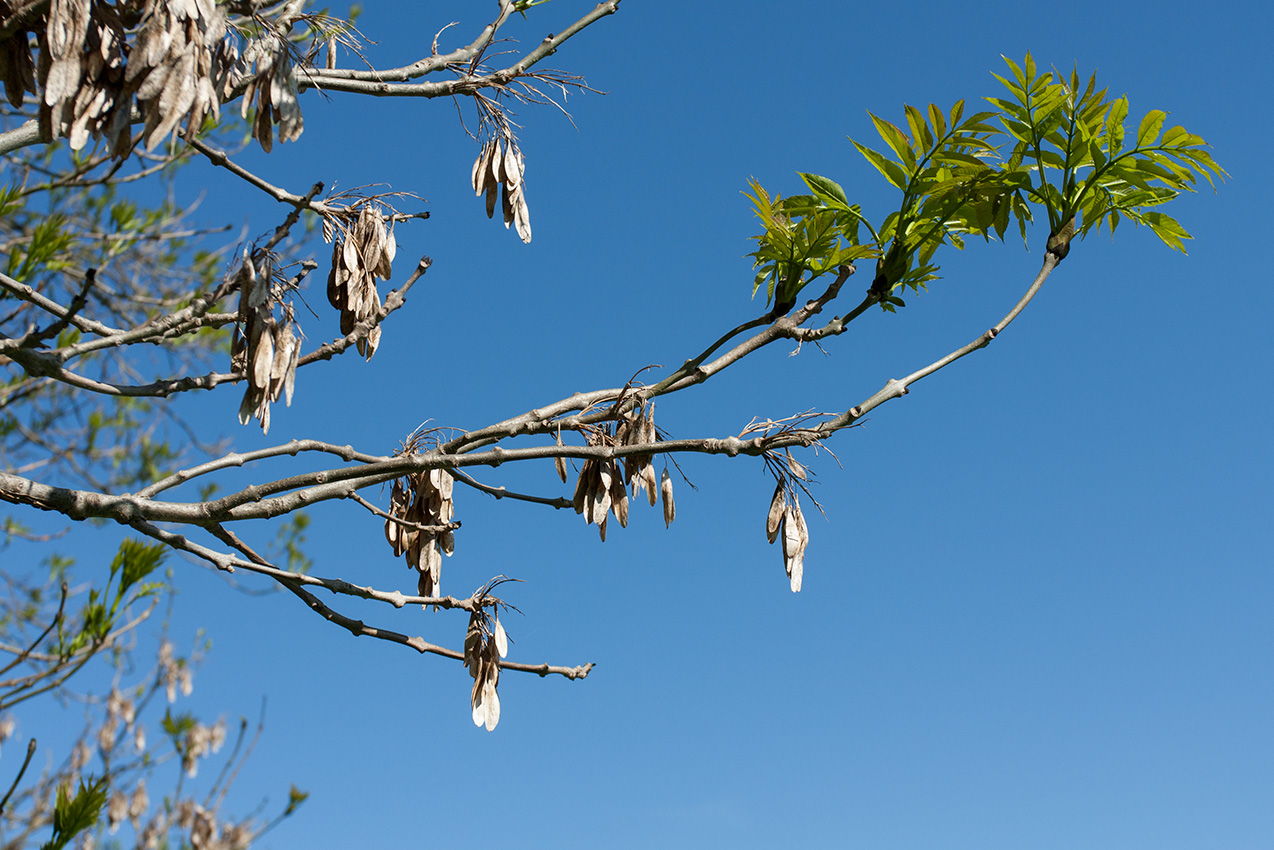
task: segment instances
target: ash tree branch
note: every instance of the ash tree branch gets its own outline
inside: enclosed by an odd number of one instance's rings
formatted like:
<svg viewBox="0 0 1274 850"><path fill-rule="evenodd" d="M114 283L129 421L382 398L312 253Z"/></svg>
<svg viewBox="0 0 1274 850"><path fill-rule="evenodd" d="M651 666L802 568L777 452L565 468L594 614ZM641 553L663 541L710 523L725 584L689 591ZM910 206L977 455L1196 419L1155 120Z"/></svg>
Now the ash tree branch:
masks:
<svg viewBox="0 0 1274 850"><path fill-rule="evenodd" d="M72 325L85 332L103 336L120 334L124 331L85 318L41 294L33 288L0 272L0 286L18 298L60 319L65 319Z"/></svg>
<svg viewBox="0 0 1274 850"><path fill-rule="evenodd" d="M1035 296L1060 261L1060 257L1050 251L1046 253L1041 269L1026 292L1008 313L994 326L969 343L926 366L901 379L890 379L881 389L866 400L837 417L814 428L820 438L848 426L883 403L906 394L909 386L967 355L985 347L1003 331L1025 308Z"/></svg>
<svg viewBox="0 0 1274 850"><path fill-rule="evenodd" d="M311 68L299 81L301 89L312 88L383 97L415 97L430 98L472 94L486 88L502 88L517 78L528 76L531 69L572 37L595 22L618 11L620 0L606 0L558 34L549 36L517 62L503 69L482 74L467 73L454 80L414 83L404 82L444 68L454 68L467 62L472 66L491 43L495 33L507 20L515 5L507 0L502 0L500 13L495 22L487 27L472 45L446 57L438 56L425 57L412 65L389 71L332 71Z"/></svg>
<svg viewBox="0 0 1274 850"><path fill-rule="evenodd" d="M152 397L165 398L173 394L198 389L211 389L221 384L241 382L247 376L242 372L219 373L163 379L142 385L117 384L85 377L62 366L63 352L51 352L0 345L0 350L24 368L29 376L49 378L76 388L104 395L126 397ZM389 293L379 311L356 325L346 336L325 344L298 359L298 368L320 360L329 360L353 347L375 327L404 304L407 292L429 267L431 260L425 256L400 288ZM117 336L138 341L157 335L163 338L168 332L165 328L151 329L144 326L131 332L118 332Z"/></svg>
<svg viewBox="0 0 1274 850"><path fill-rule="evenodd" d="M129 523L136 530L171 547L187 552L211 563L219 569L231 572L238 568L269 576L297 596L310 608L325 619L347 629L356 636L369 636L410 647L423 654L432 654L463 661L463 653L390 630L371 626L339 613L322 602L304 587L311 586L323 587L331 592L384 602L400 608L407 604L433 605L444 609L457 609L474 612L484 605L495 604L498 600L485 595L459 599L452 597L418 597L360 587L338 579L325 579L272 567L254 552L247 561L222 554L147 522L139 520ZM574 667L501 661L501 668L544 675L555 674L571 679L585 678L594 665L590 663ZM250 549L239 542L235 548Z"/></svg>

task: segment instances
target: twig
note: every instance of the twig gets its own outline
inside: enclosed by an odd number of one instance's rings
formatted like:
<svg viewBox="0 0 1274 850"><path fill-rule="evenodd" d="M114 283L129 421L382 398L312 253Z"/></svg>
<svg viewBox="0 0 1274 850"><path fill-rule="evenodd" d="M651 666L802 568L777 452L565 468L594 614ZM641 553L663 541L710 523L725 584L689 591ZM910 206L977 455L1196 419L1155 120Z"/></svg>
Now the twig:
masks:
<svg viewBox="0 0 1274 850"><path fill-rule="evenodd" d="M18 773L3 799L0 799L0 815L3 815L6 805L23 777L36 750L36 738L31 738L28 744L26 756L22 765Z"/></svg>

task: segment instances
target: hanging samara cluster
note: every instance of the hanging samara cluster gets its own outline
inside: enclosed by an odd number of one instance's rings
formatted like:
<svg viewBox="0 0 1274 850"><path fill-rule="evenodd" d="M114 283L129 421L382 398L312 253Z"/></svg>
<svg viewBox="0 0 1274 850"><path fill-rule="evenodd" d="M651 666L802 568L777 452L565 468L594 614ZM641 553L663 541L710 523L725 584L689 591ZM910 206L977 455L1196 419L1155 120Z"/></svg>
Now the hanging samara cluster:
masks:
<svg viewBox="0 0 1274 850"><path fill-rule="evenodd" d="M357 215L351 212L347 221L341 221L336 214L325 216L323 232L325 240L333 244L332 267L328 277L327 296L332 306L340 311L340 331L348 336L360 322L379 317L381 303L376 284L377 279L388 280L392 273L391 265L397 249L392 223L386 227L387 218L373 202L363 204ZM369 360L374 355L381 336L381 327L377 324L356 342L359 353Z"/></svg>
<svg viewBox="0 0 1274 850"><path fill-rule="evenodd" d="M487 613L485 608L479 607L470 617L464 645L464 662L474 680L471 696L472 716L475 725L484 726L489 731L495 728L500 718L500 703L497 691L500 674L500 658L507 656L508 640L503 627L498 618L498 612Z"/></svg>
<svg viewBox="0 0 1274 850"><path fill-rule="evenodd" d="M486 142L481 149L472 171L472 184L477 196L486 195L486 211L489 218L493 218L498 196L501 201L504 225L507 229L512 223L523 243L529 243L532 237L529 221L529 211L525 199L523 178L525 167L523 155L512 136L496 135Z"/></svg>
<svg viewBox="0 0 1274 850"><path fill-rule="evenodd" d="M767 516L766 529L768 542L772 544L782 537L784 565L789 578L791 591L795 593L801 590L803 575L803 557L809 538L807 526L795 491L784 476L780 474ZM788 455L788 464L794 475L804 480L806 476L805 468Z"/></svg>
<svg viewBox="0 0 1274 850"><path fill-rule="evenodd" d="M187 140L202 130L206 117L219 118L221 104L237 94L244 82L242 111L245 119L255 98L257 110L252 132L267 152L271 149L273 124L277 124L280 141L294 140L302 131L296 71L290 57L291 43L271 33L249 39L241 57L235 43L244 36L227 16L229 5L208 0L123 0L117 3L70 0L20 4L0 1L0 23L8 34L0 43L0 73L10 105L20 109L27 93L40 93L38 118L44 138L66 137L72 150L82 150L90 139L101 139L112 156L121 160L132 153L135 114L142 118L141 142L152 151L183 123ZM39 51L38 59L32 56L32 33Z"/></svg>
<svg viewBox="0 0 1274 850"><path fill-rule="evenodd" d="M578 477L573 502L576 513L584 515L588 524L597 524L602 542L606 539L607 514L613 514L622 528L627 526L630 487L634 498L640 490L645 492L650 505L655 505L657 491L662 499L666 528L675 517L672 481L666 468L657 486L653 465L653 456L649 453L635 453L624 457L622 472L619 461L612 458L590 458L584 461ZM648 407L643 411L634 411L621 418L612 433L606 427L592 428L583 433L588 446L628 446L649 444L659 440L653 418L653 407ZM567 480L566 466L562 458L556 458L556 468L563 482ZM562 444L559 432L557 443Z"/></svg>
<svg viewBox="0 0 1274 850"><path fill-rule="evenodd" d="M279 274L269 251L244 247L241 264L235 273L239 293L238 318L232 336L231 357L232 371L245 373L247 387L239 409L239 421L245 425L253 416L259 421L264 433L268 433L270 422L270 405L283 395L287 405L291 404L300 350L300 333L295 324L293 307L289 304L282 307L282 321L275 319L275 307L278 302L274 280Z"/></svg>
<svg viewBox="0 0 1274 850"><path fill-rule="evenodd" d="M408 567L418 570L418 595L425 597L439 597L442 554L450 556L454 550L453 515L454 511L452 499L454 479L445 469L421 470L394 481L391 491L389 511L390 516L385 525L385 535L396 556L405 555Z"/></svg>

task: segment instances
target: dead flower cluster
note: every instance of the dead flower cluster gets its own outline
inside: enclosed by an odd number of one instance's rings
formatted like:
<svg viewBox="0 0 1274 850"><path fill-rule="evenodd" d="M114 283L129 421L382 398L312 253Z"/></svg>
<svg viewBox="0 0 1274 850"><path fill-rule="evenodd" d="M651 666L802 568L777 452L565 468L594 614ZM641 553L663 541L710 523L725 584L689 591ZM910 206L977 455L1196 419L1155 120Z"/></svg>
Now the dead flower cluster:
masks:
<svg viewBox="0 0 1274 850"><path fill-rule="evenodd" d="M657 486L651 453L636 453L625 457L622 474L619 462L612 458L588 458L582 466L577 481L573 502L576 513L584 515L588 524L597 524L602 542L606 539L607 514L613 514L622 528L627 526L630 487L634 498L639 491L644 491L651 506L655 504L657 491L661 495L666 528L676 516L672 482L666 468ZM613 433L605 427L592 428L584 432L586 443L591 446L631 446L648 444L659 440L653 418L653 408L649 407L642 411L634 411L620 419ZM556 470L563 481L567 480L565 464L559 457ZM559 432L556 443L562 444Z"/></svg>
<svg viewBox="0 0 1274 850"><path fill-rule="evenodd" d="M389 512L390 516L385 525L385 535L396 556L405 555L408 566L419 571L418 594L425 597L440 596L441 559L443 554L450 556L454 550L453 514L454 510L452 499L454 480L450 473L442 469L423 470L395 481L392 485Z"/></svg>
<svg viewBox="0 0 1274 850"><path fill-rule="evenodd" d="M244 51L239 67L241 74L251 77L242 96L241 116L246 119L254 99L256 100L256 111L252 129L253 135L267 154L272 150L273 125L278 125L278 138L281 143L295 140L302 134L304 122L300 107L297 76L287 45L282 38L272 34L250 42Z"/></svg>
<svg viewBox="0 0 1274 850"><path fill-rule="evenodd" d="M224 9L210 0L151 0L145 4L143 23L128 57L127 77L130 87L137 82L136 95L139 109L145 119L143 137L147 148L152 149L161 142L185 119L187 140L201 131L206 115L219 116L221 101L229 96L242 72L234 46L226 39L227 23ZM94 4L96 9L106 4Z"/></svg>
<svg viewBox="0 0 1274 850"><path fill-rule="evenodd" d="M768 542L772 543L782 537L784 564L790 583L791 591L795 593L801 590L803 574L803 556L809 540L808 530L795 490L784 475L779 474L775 490L767 516L766 527ZM807 474L804 466L792 458L789 453L787 458L789 469L794 477L804 481Z"/></svg>
<svg viewBox="0 0 1274 850"><path fill-rule="evenodd" d="M296 370L300 353L300 334L295 325L294 312L290 305L283 306L281 323L274 316L277 299L273 286L277 270L270 253L245 249L236 276L240 295L238 311L239 321L232 336L231 359L233 371L246 373L247 386L239 411L239 421L244 425L254 416L260 423L264 433L268 433L270 422L270 405L284 395L288 407L292 400Z"/></svg>
<svg viewBox="0 0 1274 850"><path fill-rule="evenodd" d="M122 0L113 4L88 0L51 0L42 14L32 14L34 4L0 0L0 25L24 15L23 25L0 43L0 72L10 104L21 108L26 93L42 92L39 114L42 132L49 137L67 137L73 150L80 150L90 138L105 140L114 158L127 157L132 149L131 127L134 103L144 122L142 140L152 150L184 122L186 139L201 131L206 116L219 117L220 107L244 80L249 80L242 104L245 119L254 99L258 110L252 132L267 152L271 149L273 125L277 123L280 142L296 139L303 129L295 71L285 39L271 33L249 41L241 58L223 5L211 0ZM32 34L40 53L32 58Z"/></svg>
<svg viewBox="0 0 1274 850"><path fill-rule="evenodd" d="M332 267L328 277L327 294L329 302L341 312L340 333L349 335L360 322L379 319L381 303L376 284L377 278L387 280L392 274L391 264L396 252L396 242L392 225L386 226L387 217L372 201L363 204L356 215L352 211L343 221L338 213L324 217L324 239L333 244ZM359 353L369 359L374 355L381 335L381 328L377 322L357 343Z"/></svg>
<svg viewBox="0 0 1274 850"><path fill-rule="evenodd" d="M508 642L503 626L499 621L497 612L488 613L484 607L480 607L471 614L464 644L464 661L474 681L471 697L472 715L475 725L484 726L489 731L495 728L500 718L500 704L497 689L500 673L500 658L507 656Z"/></svg>
<svg viewBox="0 0 1274 850"><path fill-rule="evenodd" d="M529 221L529 211L524 195L524 180L525 162L520 150L512 136L500 134L493 137L483 145L472 169L472 184L477 196L486 195L486 211L489 218L493 217L498 196L500 196L505 228L515 225L518 234L524 243L530 243L532 236Z"/></svg>

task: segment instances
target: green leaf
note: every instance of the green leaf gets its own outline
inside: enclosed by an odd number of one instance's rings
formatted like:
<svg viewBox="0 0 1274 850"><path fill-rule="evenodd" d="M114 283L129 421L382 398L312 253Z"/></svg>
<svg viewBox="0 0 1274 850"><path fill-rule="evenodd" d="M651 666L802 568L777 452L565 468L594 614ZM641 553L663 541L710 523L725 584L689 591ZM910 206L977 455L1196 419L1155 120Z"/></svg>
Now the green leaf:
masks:
<svg viewBox="0 0 1274 850"><path fill-rule="evenodd" d="M105 776L95 779L90 776L88 785L82 778L74 798L70 796L68 784L58 786L52 821L53 831L51 839L42 846L41 850L61 850L80 833L96 824L109 791L109 780Z"/></svg>
<svg viewBox="0 0 1274 850"><path fill-rule="evenodd" d="M1153 143L1158 136L1168 113L1161 110L1151 110L1142 120L1138 130L1136 141L1136 148L1144 147Z"/></svg>
<svg viewBox="0 0 1274 850"><path fill-rule="evenodd" d="M848 199L842 187L828 178L808 173L798 172L799 175L806 184L816 195L825 200L834 200L847 209L849 208Z"/></svg>
<svg viewBox="0 0 1274 850"><path fill-rule="evenodd" d="M851 141L863 156L886 177L888 181L898 189L905 191L908 181L908 176L898 164L887 159L882 154L851 139Z"/></svg>
<svg viewBox="0 0 1274 850"><path fill-rule="evenodd" d="M1172 218L1162 213L1154 212L1140 213L1140 220L1149 226L1156 235L1170 247L1185 253L1183 240L1193 238L1179 223Z"/></svg>
<svg viewBox="0 0 1274 850"><path fill-rule="evenodd" d="M912 137L917 152L923 154L923 152L933 147L934 143L934 132L931 132L923 114L916 108L909 105L904 105L909 127L912 132ZM935 131L940 138L945 132L935 124Z"/></svg>
<svg viewBox="0 0 1274 850"><path fill-rule="evenodd" d="M895 125L869 112L871 118L880 136L890 147L905 166L910 169L915 167L916 158L911 146L911 141L904 132Z"/></svg>
<svg viewBox="0 0 1274 850"><path fill-rule="evenodd" d="M300 791L295 785L291 785L289 792L289 796L288 803L282 816L285 817L289 816L296 811L296 809L308 799L309 792Z"/></svg>
<svg viewBox="0 0 1274 850"><path fill-rule="evenodd" d="M1023 73L1022 69L1012 60L1007 57L1002 55L1002 57L1011 70L1018 85L1025 90L1028 86L1030 77L1033 77L1033 73L1027 74ZM1033 62L1028 51L1027 57L1028 65L1033 72Z"/></svg>
<svg viewBox="0 0 1274 850"><path fill-rule="evenodd" d="M167 547L159 543L150 544L136 539L127 539L122 542L110 568L112 576L122 568L119 592L121 595L133 585L143 579L163 563L167 553Z"/></svg>
<svg viewBox="0 0 1274 850"><path fill-rule="evenodd" d="M1111 156L1118 154L1122 148L1125 134L1123 123L1126 119L1128 111L1128 102L1126 97L1121 97L1112 104L1105 120L1105 129L1107 149Z"/></svg>

